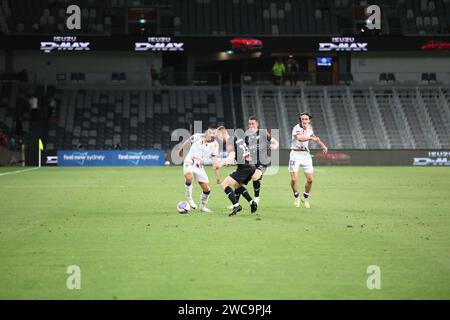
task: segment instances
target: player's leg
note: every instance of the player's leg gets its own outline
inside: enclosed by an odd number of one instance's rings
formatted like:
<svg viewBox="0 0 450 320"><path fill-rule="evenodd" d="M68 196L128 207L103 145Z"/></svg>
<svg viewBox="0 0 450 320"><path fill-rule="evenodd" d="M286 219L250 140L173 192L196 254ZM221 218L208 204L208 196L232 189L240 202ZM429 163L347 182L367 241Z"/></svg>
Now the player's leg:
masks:
<svg viewBox="0 0 450 320"><path fill-rule="evenodd" d="M257 168L251 178L252 182L253 182L254 194L255 196L253 200L258 204L259 204L260 199L259 199L261 183L261 179L263 174L263 171ZM237 193L236 191L236 198L238 202L242 193Z"/></svg>
<svg viewBox="0 0 450 320"><path fill-rule="evenodd" d="M300 201L298 189L297 184L298 177L299 163L298 159L296 159L291 153L291 155L288 168L290 173L290 180L291 188L293 192L294 196L294 204L296 207L300 207Z"/></svg>
<svg viewBox="0 0 450 320"><path fill-rule="evenodd" d="M202 190L202 193L200 197L200 205L199 207L200 211L205 212L212 212L211 210L206 207L210 194L211 188L210 190L209 179L204 169L205 168L196 168L194 172L196 179L198 182Z"/></svg>
<svg viewBox="0 0 450 320"><path fill-rule="evenodd" d="M242 195L248 202L251 208L251 213L253 213L257 211L257 207L258 205L252 198L248 191L244 185L245 185L249 184L247 183L252 180L252 177L255 172L255 168L251 166L247 167L242 167L237 170L237 175L233 178L240 183L239 187L235 189L235 193L238 194Z"/></svg>
<svg viewBox="0 0 450 320"><path fill-rule="evenodd" d="M234 192L233 188L239 187L240 185L231 175L227 177L226 177L221 184L221 186L228 198L231 202L233 206L232 210L229 215L230 216L234 215L238 212L242 210L242 208L236 198L235 192Z"/></svg>
<svg viewBox="0 0 450 320"><path fill-rule="evenodd" d="M290 179L291 188L293 192L294 196L294 204L296 207L300 207L300 201L298 189L297 184L298 176L298 172L290 172L290 176L291 180Z"/></svg>
<svg viewBox="0 0 450 320"><path fill-rule="evenodd" d="M248 191L244 186L245 185L240 185L235 191L236 194L239 194L243 196L248 202L251 208L251 213L253 213L257 211L257 205L258 205L256 201L253 200Z"/></svg>
<svg viewBox="0 0 450 320"><path fill-rule="evenodd" d="M301 201L304 207L306 208L310 208L309 199L310 193L314 179L313 168L312 163L312 159L309 157L303 166L305 178L306 178L305 187L303 194L302 200Z"/></svg>
<svg viewBox="0 0 450 320"><path fill-rule="evenodd" d="M253 175L252 176L252 180L254 191L254 201L258 204L259 204L260 198L259 199L261 186L261 181L263 173L264 172L260 169L256 169Z"/></svg>
<svg viewBox="0 0 450 320"><path fill-rule="evenodd" d="M189 167L187 169L185 165L184 175L185 179L185 194L189 204L193 210L197 208L197 206L193 200L192 198L193 182L193 180L194 178L192 170L191 172Z"/></svg>
<svg viewBox="0 0 450 320"><path fill-rule="evenodd" d="M200 205L199 207L200 211L205 212L211 212L213 211L206 207L210 194L211 190L209 184L210 183L199 182L199 184L202 190L202 192L200 200Z"/></svg>

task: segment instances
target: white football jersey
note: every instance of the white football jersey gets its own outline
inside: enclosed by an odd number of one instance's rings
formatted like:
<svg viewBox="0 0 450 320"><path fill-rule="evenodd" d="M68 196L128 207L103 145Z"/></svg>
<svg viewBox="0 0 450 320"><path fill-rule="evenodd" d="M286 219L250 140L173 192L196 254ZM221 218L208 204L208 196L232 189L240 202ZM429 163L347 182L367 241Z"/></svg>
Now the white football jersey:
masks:
<svg viewBox="0 0 450 320"><path fill-rule="evenodd" d="M205 134L194 134L189 138L191 142L191 147L184 161L187 163L192 163L194 158L201 161L203 163L201 164L208 163L212 157L217 157L219 152L219 145L217 141L209 142L204 142L203 138L204 138Z"/></svg>
<svg viewBox="0 0 450 320"><path fill-rule="evenodd" d="M300 124L298 124L293 128L292 135L291 149L295 149L306 148L308 149L309 141L298 141L296 138L297 135L308 136L308 137L314 134L312 128L310 127L306 130L303 129Z"/></svg>

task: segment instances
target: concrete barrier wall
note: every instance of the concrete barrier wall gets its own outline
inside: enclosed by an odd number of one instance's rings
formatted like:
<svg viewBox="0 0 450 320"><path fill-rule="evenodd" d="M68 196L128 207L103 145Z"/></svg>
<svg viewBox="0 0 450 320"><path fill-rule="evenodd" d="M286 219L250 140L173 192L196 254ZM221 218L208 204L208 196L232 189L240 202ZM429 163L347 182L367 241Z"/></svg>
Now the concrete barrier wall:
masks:
<svg viewBox="0 0 450 320"><path fill-rule="evenodd" d="M428 149L426 150L329 150L328 155L323 155L320 150L313 150L311 153L313 157L313 161L315 165L338 165L371 166L450 166L450 150L442 150ZM290 150L280 150L280 164L284 165L288 165Z"/></svg>
<svg viewBox="0 0 450 320"><path fill-rule="evenodd" d="M22 165L23 160L21 151L13 151L9 150L5 147L0 147L0 166L18 166Z"/></svg>
<svg viewBox="0 0 450 320"><path fill-rule="evenodd" d="M323 155L320 150L313 150L312 153L314 165L319 166L409 166L450 166L450 150L440 150L429 149L425 150L329 150L328 155ZM43 153L43 165L55 165L57 157L55 153ZM290 150L280 150L279 159L281 165L288 166ZM166 152L166 159L170 161L170 150Z"/></svg>

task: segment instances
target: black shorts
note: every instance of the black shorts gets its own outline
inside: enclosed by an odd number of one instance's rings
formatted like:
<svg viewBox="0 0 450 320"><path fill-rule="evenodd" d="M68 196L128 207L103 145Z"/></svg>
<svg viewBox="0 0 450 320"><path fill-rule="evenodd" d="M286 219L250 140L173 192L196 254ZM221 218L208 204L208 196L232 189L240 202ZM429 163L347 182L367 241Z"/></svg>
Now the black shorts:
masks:
<svg viewBox="0 0 450 320"><path fill-rule="evenodd" d="M267 168L267 165L259 164L257 164L256 167L256 169L260 170L262 173L263 174L264 174Z"/></svg>
<svg viewBox="0 0 450 320"><path fill-rule="evenodd" d="M240 184L246 184L251 180L252 176L255 171L255 166L253 165L243 165L237 167L236 171L230 174L231 179L232 178Z"/></svg>

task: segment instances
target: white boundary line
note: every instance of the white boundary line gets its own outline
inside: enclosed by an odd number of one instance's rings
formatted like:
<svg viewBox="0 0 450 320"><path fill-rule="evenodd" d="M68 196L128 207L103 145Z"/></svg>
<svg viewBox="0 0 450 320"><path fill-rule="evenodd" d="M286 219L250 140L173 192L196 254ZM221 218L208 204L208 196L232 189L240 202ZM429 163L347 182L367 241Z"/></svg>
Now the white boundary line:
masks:
<svg viewBox="0 0 450 320"><path fill-rule="evenodd" d="M25 172L33 170L39 169L39 167L35 167L33 168L32 168L21 170L9 172L4 173L0 173L0 176L4 176L14 174Z"/></svg>

